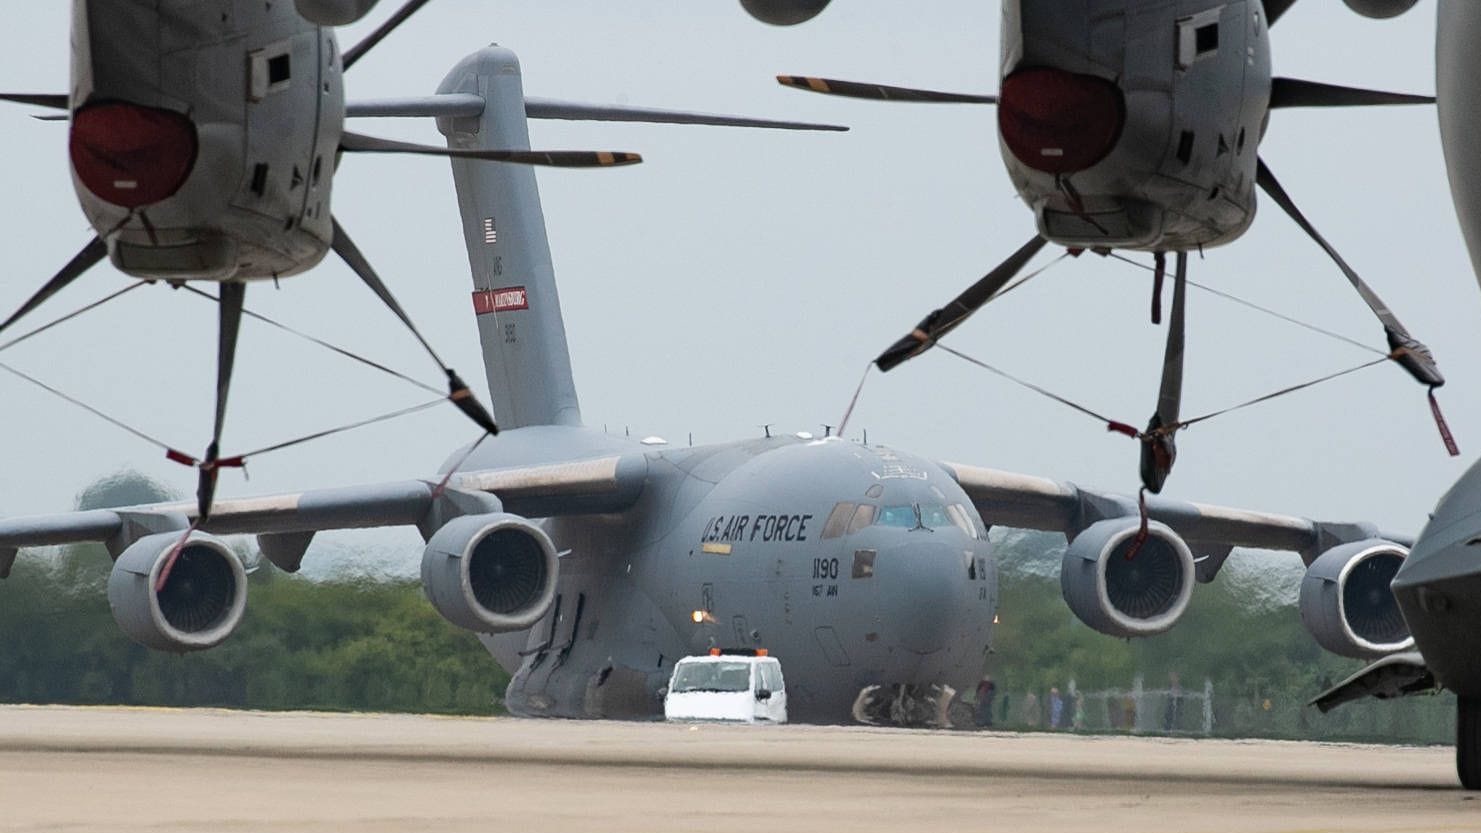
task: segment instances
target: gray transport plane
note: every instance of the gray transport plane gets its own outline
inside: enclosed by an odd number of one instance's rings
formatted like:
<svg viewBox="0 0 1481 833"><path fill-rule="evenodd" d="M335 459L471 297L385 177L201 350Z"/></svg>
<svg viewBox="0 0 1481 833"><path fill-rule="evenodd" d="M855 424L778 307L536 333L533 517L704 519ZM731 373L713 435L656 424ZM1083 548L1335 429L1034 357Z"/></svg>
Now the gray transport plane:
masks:
<svg viewBox="0 0 1481 833"><path fill-rule="evenodd" d="M1147 490L1160 492L1175 463L1184 372L1185 302L1189 253L1237 241L1255 220L1257 191L1262 191L1325 251L1382 325L1392 360L1430 391L1446 381L1430 353L1306 217L1257 151L1280 108L1337 107L1430 103L1432 97L1357 89L1273 75L1272 53L1289 0L1002 0L1000 84L992 94L946 92L812 77L778 76L781 84L817 93L883 101L996 106L997 135L1003 163L1023 204L1032 212L1037 229L1024 245L953 300L929 314L874 361L885 372L925 352L1005 289L1048 244L1110 256L1115 249L1153 254L1152 321L1161 324L1161 298L1169 253L1174 255L1172 295L1160 389L1154 413L1144 429L1115 424L1114 428L1141 440L1141 479ZM826 3L776 0L762 19L788 24L817 14ZM1415 0L1349 0L1347 5L1368 16L1403 10Z"/></svg>
<svg viewBox="0 0 1481 833"><path fill-rule="evenodd" d="M253 534L268 562L296 572L317 531L414 525L426 539L421 575L427 597L448 621L476 633L512 678L505 702L520 715L643 718L660 714L658 695L677 658L712 648L767 648L786 666L791 713L799 721L911 722L943 713L953 693L976 682L990 645L999 585L987 534L990 525L1056 530L1070 538L1062 573L1063 595L1074 614L1104 635L1127 638L1158 634L1174 626L1187 608L1195 582L1212 581L1235 545L1294 551L1309 565L1302 596L1302 618L1322 645L1348 655L1377 657L1412 645L1386 586L1407 553L1403 540L1361 523L1330 523L1153 498L1140 518L1136 500L1041 478L921 458L902 451L833 437L773 436L685 449L629 440L582 426L536 180L530 168L455 159L452 164L473 280L471 299L483 347L490 395L506 431L454 452L439 474L425 479L221 501L203 522L192 502L0 520L0 575L9 574L19 548L100 540L116 558L107 593L119 627L141 644L171 653L208 649L230 636L248 603L244 566L222 535ZM516 56L493 46L462 60L434 96L416 103L460 102L438 125L452 148L527 148L526 104Z"/></svg>

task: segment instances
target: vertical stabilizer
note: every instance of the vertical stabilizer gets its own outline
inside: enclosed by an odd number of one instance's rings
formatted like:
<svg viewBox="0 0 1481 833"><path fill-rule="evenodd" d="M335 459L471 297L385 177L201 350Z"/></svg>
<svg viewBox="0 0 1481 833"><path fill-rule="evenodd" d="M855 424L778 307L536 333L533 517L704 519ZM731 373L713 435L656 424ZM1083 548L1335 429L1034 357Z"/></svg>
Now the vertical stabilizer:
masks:
<svg viewBox="0 0 1481 833"><path fill-rule="evenodd" d="M580 414L534 169L525 165L457 160L451 161L474 285L472 304L477 320L495 420L505 429L542 425L580 425ZM438 93L467 93L482 97L487 103L478 117L438 119L438 126L452 148L529 149L529 139L518 57L508 49L490 46L461 61L442 83Z"/></svg>

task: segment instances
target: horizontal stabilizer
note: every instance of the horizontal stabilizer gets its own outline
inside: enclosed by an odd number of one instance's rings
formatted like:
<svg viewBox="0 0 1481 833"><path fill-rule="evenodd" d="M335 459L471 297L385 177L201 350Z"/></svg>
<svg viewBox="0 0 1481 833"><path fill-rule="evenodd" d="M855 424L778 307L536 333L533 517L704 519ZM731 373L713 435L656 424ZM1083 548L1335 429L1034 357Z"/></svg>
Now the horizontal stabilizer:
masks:
<svg viewBox="0 0 1481 833"><path fill-rule="evenodd" d="M1433 96L1377 91L1288 78L1274 78L1272 84L1270 107L1274 109L1300 107L1338 107L1431 104L1437 100Z"/></svg>
<svg viewBox="0 0 1481 833"><path fill-rule="evenodd" d="M996 104L999 98L994 95L965 94L814 77L779 75L777 80L781 85L824 94L863 99L933 103L955 103Z"/></svg>
<svg viewBox="0 0 1481 833"><path fill-rule="evenodd" d="M424 96L389 98L348 102L346 106L346 117L430 117L473 118L482 115L486 105L484 98L478 95L465 93L455 93Z"/></svg>
<svg viewBox="0 0 1481 833"><path fill-rule="evenodd" d="M526 97L525 110L528 118L545 119L724 126L792 130L847 131L848 127L836 125L618 105L594 104L553 99ZM381 99L351 102L347 106L347 117L429 117L476 118L482 114L486 105L482 96L464 93Z"/></svg>
<svg viewBox="0 0 1481 833"><path fill-rule="evenodd" d="M449 149L373 137L347 132L341 136L341 148L346 152L398 153L570 168L608 167L640 163L642 159L638 153L609 151L548 151L524 150Z"/></svg>
<svg viewBox="0 0 1481 833"><path fill-rule="evenodd" d="M70 105L66 94L32 94L0 93L1 100L55 109L68 110Z"/></svg>
<svg viewBox="0 0 1481 833"><path fill-rule="evenodd" d="M1391 699L1431 691L1439 687L1419 652L1404 652L1379 659L1308 703L1325 713L1343 704L1371 696L1380 699Z"/></svg>

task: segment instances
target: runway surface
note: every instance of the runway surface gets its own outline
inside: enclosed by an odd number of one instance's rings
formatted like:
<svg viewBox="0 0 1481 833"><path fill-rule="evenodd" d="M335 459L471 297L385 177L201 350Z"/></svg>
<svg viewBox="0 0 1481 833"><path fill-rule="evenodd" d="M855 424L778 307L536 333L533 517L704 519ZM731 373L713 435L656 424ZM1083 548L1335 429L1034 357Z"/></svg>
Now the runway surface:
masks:
<svg viewBox="0 0 1481 833"><path fill-rule="evenodd" d="M745 727L372 715L0 706L0 830L7 831L541 831L681 831L685 833L890 830L1093 831L1481 831L1481 798L1458 790L1451 749L1250 741L1212 741L890 730L858 727Z"/></svg>

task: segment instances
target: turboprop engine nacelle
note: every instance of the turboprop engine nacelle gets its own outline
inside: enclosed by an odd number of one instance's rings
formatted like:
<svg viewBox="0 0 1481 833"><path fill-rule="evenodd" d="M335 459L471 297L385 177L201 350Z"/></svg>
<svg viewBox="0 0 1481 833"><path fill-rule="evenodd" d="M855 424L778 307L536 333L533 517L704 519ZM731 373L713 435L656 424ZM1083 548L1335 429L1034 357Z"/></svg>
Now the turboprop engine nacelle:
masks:
<svg viewBox="0 0 1481 833"><path fill-rule="evenodd" d="M232 14L223 18L220 3L93 2L79 3L73 33L69 151L74 185L83 213L107 246L113 265L132 277L174 279L268 279L296 274L319 263L332 242L331 187L343 116L343 79L333 34L302 18L289 3L232 4ZM369 5L367 0L313 0L317 6ZM171 52L175 44L190 44L188 52Z"/></svg>
<svg viewBox="0 0 1481 833"><path fill-rule="evenodd" d="M558 567L556 549L544 531L523 517L505 513L457 517L438 530L427 543L422 563L422 580L425 594L443 617L459 627L479 633L499 633L528 629L544 616L553 602Z"/></svg>
<svg viewBox="0 0 1481 833"><path fill-rule="evenodd" d="M376 4L377 0L296 0L296 6L300 15L314 23L325 26L337 26L349 24L359 19L369 12Z"/></svg>
<svg viewBox="0 0 1481 833"><path fill-rule="evenodd" d="M1309 566L1301 586L1299 607L1303 624L1323 648L1339 655L1356 658L1371 658L1409 649L1415 644L1390 586L1408 553L1408 549L1389 541L1372 539L1342 545L1326 551Z"/></svg>
<svg viewBox="0 0 1481 833"><path fill-rule="evenodd" d="M1191 598L1195 572L1194 559L1185 541L1164 524L1150 521L1145 542L1132 554L1139 529L1138 518L1116 518L1097 522L1073 538L1062 561L1061 580L1063 598L1077 617L1092 628L1106 635L1126 638L1152 636L1169 630L1185 612Z"/></svg>
<svg viewBox="0 0 1481 833"><path fill-rule="evenodd" d="M1389 18L1397 16L1407 11L1416 4L1418 0L1344 0L1345 4L1352 10L1368 18Z"/></svg>
<svg viewBox="0 0 1481 833"><path fill-rule="evenodd" d="M238 555L220 539L201 533L192 533L174 560L162 588L155 588L182 533L168 532L143 537L130 546L117 558L108 581L108 598L116 623L133 640L153 649L179 653L210 648L225 640L240 623L245 609L247 593L246 572Z"/></svg>
<svg viewBox="0 0 1481 833"><path fill-rule="evenodd" d="M752 17L769 24L782 26L793 25L807 21L818 15L828 4L829 0L741 0L741 5Z"/></svg>

